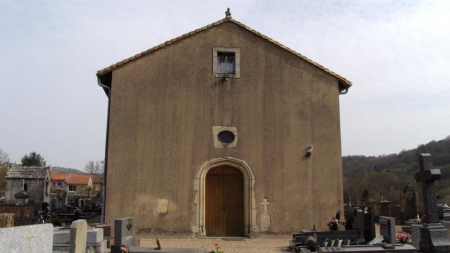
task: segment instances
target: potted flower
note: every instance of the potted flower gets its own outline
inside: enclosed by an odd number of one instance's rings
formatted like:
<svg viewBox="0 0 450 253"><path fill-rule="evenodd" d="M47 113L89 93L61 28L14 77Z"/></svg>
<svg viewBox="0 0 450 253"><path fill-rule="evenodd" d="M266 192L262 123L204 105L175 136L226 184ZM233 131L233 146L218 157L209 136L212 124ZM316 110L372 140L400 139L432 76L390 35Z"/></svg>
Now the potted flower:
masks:
<svg viewBox="0 0 450 253"><path fill-rule="evenodd" d="M410 234L409 234L405 232L398 232L396 236L396 237L399 242L399 243L406 244L409 240L411 238Z"/></svg>
<svg viewBox="0 0 450 253"><path fill-rule="evenodd" d="M339 229L340 225L340 223L338 219L334 216L334 217L330 219L331 220L327 223L327 227L328 226L330 230L335 231L337 231Z"/></svg>
<svg viewBox="0 0 450 253"><path fill-rule="evenodd" d="M218 243L216 243L215 245L214 243L215 250L211 251L211 253L224 253L224 251L220 251L220 248Z"/></svg>

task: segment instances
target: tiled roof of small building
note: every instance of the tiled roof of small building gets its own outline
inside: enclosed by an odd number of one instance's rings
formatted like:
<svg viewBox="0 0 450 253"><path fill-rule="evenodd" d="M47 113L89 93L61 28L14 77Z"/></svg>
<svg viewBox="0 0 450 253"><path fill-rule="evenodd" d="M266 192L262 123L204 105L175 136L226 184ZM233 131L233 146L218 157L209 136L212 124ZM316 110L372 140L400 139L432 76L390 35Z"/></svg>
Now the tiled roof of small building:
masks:
<svg viewBox="0 0 450 253"><path fill-rule="evenodd" d="M339 80L339 85L344 88L348 88L352 85L350 81L332 71L304 56L274 40L239 22L231 18L231 16L227 16L227 17L218 21L208 25L185 34L142 52L124 60L114 64L97 72L97 76L99 77L112 71L130 62L147 55L152 53L162 48L180 41L184 39L211 28L226 22L230 22L235 24L251 32L272 43L294 54L313 65L335 77Z"/></svg>
<svg viewBox="0 0 450 253"><path fill-rule="evenodd" d="M6 175L5 178L18 178L39 179L43 179L47 177L49 173L50 167L48 166L42 167L28 166L24 166L17 164L11 164L11 166L8 170Z"/></svg>
<svg viewBox="0 0 450 253"><path fill-rule="evenodd" d="M87 185L91 176L92 175L86 174L84 174L70 173L66 180L66 184L71 185Z"/></svg>
<svg viewBox="0 0 450 253"><path fill-rule="evenodd" d="M95 183L103 183L103 175L93 174L91 174L92 182Z"/></svg>
<svg viewBox="0 0 450 253"><path fill-rule="evenodd" d="M66 180L66 179L69 175L69 173L67 172L49 171L51 172L51 180L54 181L62 181Z"/></svg>

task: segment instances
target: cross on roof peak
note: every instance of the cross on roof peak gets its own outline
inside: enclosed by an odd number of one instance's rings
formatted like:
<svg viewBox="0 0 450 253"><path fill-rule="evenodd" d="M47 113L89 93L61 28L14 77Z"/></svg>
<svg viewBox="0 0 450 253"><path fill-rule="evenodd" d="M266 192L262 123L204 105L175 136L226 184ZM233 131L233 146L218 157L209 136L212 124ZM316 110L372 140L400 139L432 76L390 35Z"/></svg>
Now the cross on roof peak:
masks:
<svg viewBox="0 0 450 253"><path fill-rule="evenodd" d="M227 8L227 11L224 13L226 14L226 18L230 19L231 17L231 15L230 8Z"/></svg>

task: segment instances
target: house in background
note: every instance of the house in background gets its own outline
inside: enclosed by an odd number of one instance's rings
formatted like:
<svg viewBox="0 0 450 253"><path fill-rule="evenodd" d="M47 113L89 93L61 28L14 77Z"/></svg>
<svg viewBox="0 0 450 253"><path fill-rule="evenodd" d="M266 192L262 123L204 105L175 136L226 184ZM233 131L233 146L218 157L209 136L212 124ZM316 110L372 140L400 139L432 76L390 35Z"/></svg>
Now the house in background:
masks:
<svg viewBox="0 0 450 253"><path fill-rule="evenodd" d="M7 203L11 203L18 202L16 198L15 199L15 194L21 192L27 192L30 197L28 198L28 202L34 204L34 210L37 211L42 209L42 205L44 202L49 203L50 183L51 178L50 171L50 167L32 167L24 166L16 164L10 164L5 179L6 183L5 192L5 199Z"/></svg>
<svg viewBox="0 0 450 253"><path fill-rule="evenodd" d="M91 174L92 181L93 185L93 193L97 192L101 192L102 191L103 179L104 178L103 174Z"/></svg>
<svg viewBox="0 0 450 253"><path fill-rule="evenodd" d="M224 19L183 35L98 71L97 75L99 84L105 91L109 99L107 139L107 159L105 164L106 184L105 222L110 223L119 218L132 216L137 219L137 229L186 233L202 236L251 236L262 232L291 233L317 224L318 229L325 229L328 220L339 209L343 210L343 187L339 100L340 94L346 94L351 85L350 81L287 47L231 18L228 11Z"/></svg>
<svg viewBox="0 0 450 253"><path fill-rule="evenodd" d="M56 190L57 189L61 190L65 190L66 188L66 180L70 173L66 172L51 171L51 180L52 188Z"/></svg>
<svg viewBox="0 0 450 253"><path fill-rule="evenodd" d="M103 174L91 174L75 173L65 172L51 171L51 182L53 191L61 190L69 194L87 194L89 188L92 196L98 192L101 192L103 183Z"/></svg>
<svg viewBox="0 0 450 253"><path fill-rule="evenodd" d="M91 194L92 193L93 185L92 179L90 174L88 174L70 173L68 177L67 177L65 181L66 185L65 189L68 193L73 192L78 195L81 194L88 194L89 190Z"/></svg>

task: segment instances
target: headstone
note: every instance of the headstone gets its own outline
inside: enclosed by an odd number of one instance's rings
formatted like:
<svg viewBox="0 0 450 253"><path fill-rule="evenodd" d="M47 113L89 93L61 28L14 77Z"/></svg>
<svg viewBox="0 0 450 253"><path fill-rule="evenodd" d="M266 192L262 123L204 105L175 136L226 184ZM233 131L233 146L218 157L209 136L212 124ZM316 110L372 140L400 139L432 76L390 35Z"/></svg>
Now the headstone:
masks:
<svg viewBox="0 0 450 253"><path fill-rule="evenodd" d="M107 242L104 238L103 228L99 228L87 227L86 244L86 249L93 248L96 253L102 253L107 251ZM53 234L53 252L69 252L70 233L70 229L63 228L59 227L55 227Z"/></svg>
<svg viewBox="0 0 450 253"><path fill-rule="evenodd" d="M14 227L14 214L12 213L0 213L0 228Z"/></svg>
<svg viewBox="0 0 450 253"><path fill-rule="evenodd" d="M420 234L420 230L422 227L422 225L420 224L411 224L411 243L415 248L419 249L420 247L420 241L421 239Z"/></svg>
<svg viewBox="0 0 450 253"><path fill-rule="evenodd" d="M354 212L356 213L355 218L354 224L353 225L353 229L357 229L358 231L358 233L361 237L364 233L364 215L363 211L359 208L355 208Z"/></svg>
<svg viewBox="0 0 450 253"><path fill-rule="evenodd" d="M439 169L433 169L431 155L429 154L420 154L420 171L415 174L416 181L422 183L423 200L425 217L423 226L420 231L421 236L420 247L420 251L425 252L450 252L450 243L447 231L443 225L439 221L437 206L436 192L434 186L434 181L440 179L441 173Z"/></svg>
<svg viewBox="0 0 450 253"><path fill-rule="evenodd" d="M380 216L379 218L380 232L380 236L381 234L384 238L386 243L391 244L395 244L396 240L396 236L395 219L390 217Z"/></svg>
<svg viewBox="0 0 450 253"><path fill-rule="evenodd" d="M438 215L438 219L440 220L444 220L444 210L442 204L438 204L437 207Z"/></svg>
<svg viewBox="0 0 450 253"><path fill-rule="evenodd" d="M406 185L403 190L404 202L403 210L404 216L404 220L407 220L416 218L418 211L417 213L416 195L414 187L409 185Z"/></svg>
<svg viewBox="0 0 450 253"><path fill-rule="evenodd" d="M375 223L375 219L373 211L365 211L364 214L364 219L363 236L366 241L369 241L376 237Z"/></svg>
<svg viewBox="0 0 450 253"><path fill-rule="evenodd" d="M73 222L72 222L70 230L70 232L69 253L85 253L86 249L87 235L87 224L86 220L77 220Z"/></svg>
<svg viewBox="0 0 450 253"><path fill-rule="evenodd" d="M120 249L121 246L125 246L127 248L136 247L134 246L139 246L140 242L138 238L135 238L135 233L134 218L132 217L126 217L128 218L116 219L114 225L115 225L114 230L114 243L111 247L111 253L121 252Z"/></svg>
<svg viewBox="0 0 450 253"><path fill-rule="evenodd" d="M37 253L48 252L52 252L53 236L53 224L35 224L37 225L21 226L4 228L0 228L0 252L16 252Z"/></svg>

